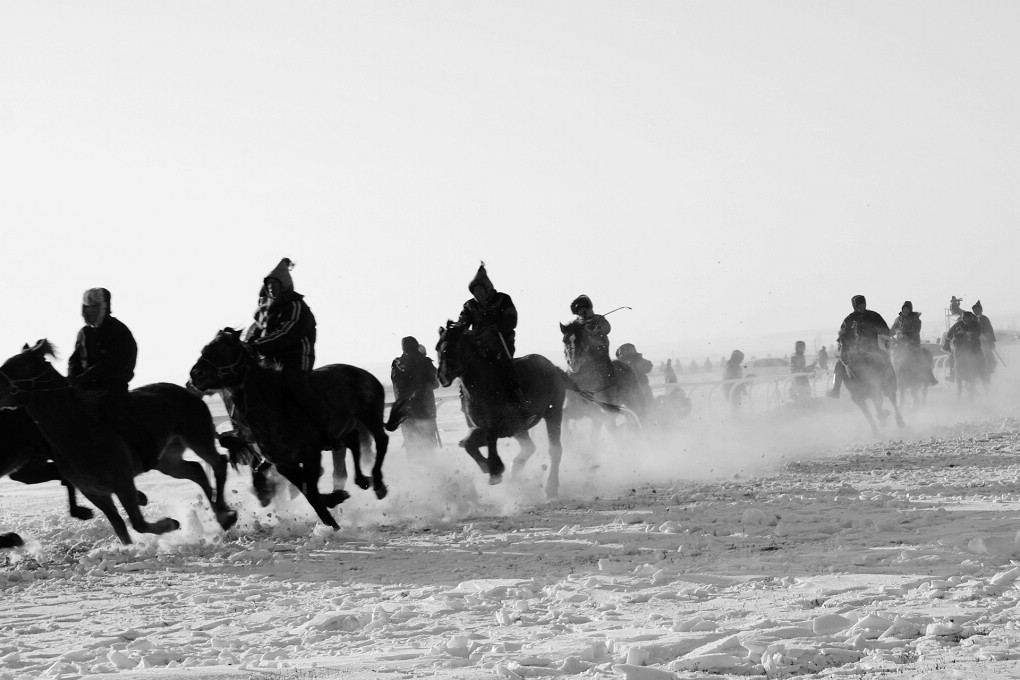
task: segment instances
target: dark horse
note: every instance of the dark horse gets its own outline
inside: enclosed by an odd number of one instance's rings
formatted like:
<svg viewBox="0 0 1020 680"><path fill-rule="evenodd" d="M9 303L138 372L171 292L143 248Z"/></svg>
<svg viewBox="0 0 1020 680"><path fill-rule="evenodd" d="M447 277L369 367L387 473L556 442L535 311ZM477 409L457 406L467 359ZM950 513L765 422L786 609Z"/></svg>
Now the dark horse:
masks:
<svg viewBox="0 0 1020 680"><path fill-rule="evenodd" d="M135 475L154 469L176 478L192 480L201 488L212 506L219 524L226 530L236 522L236 514L223 500L227 461L216 449L214 425L208 408L201 398L182 387L167 383L157 383L130 390L123 405L134 412L144 430L155 445L149 457L133 450L115 428L104 421L102 411L107 395L73 389L45 358L54 354L49 341L41 340L33 347L27 347L0 366L0 402L22 406L37 426L48 447L48 456L52 459L61 478L75 487L106 515L119 539L126 544L132 541L112 499L116 494L135 531L160 534L180 528L178 522L170 517L151 523L145 520L139 506L140 495L134 484ZM201 464L182 459L188 448L212 468L215 478L215 495Z"/></svg>
<svg viewBox="0 0 1020 680"><path fill-rule="evenodd" d="M897 381L895 372L887 358L878 352L856 351L847 351L848 357L845 361L847 372L845 382L853 401L860 409L866 418L874 434L879 436L879 430L867 404L868 400L872 401L879 421L883 423L889 414L883 407L883 398L888 398L895 414L897 425L902 428L905 424L897 404Z"/></svg>
<svg viewBox="0 0 1020 680"><path fill-rule="evenodd" d="M239 330L225 327L205 346L190 373L191 385L203 392L220 391L231 405L230 414L234 426L246 442L255 446L259 454L304 495L322 522L336 529L340 528L329 511L350 495L341 488L323 495L318 489L322 452L330 447L308 417L288 395L286 376L279 370L261 365L259 359L241 340ZM351 448L355 465L355 483L362 489L373 488L378 499L384 498L388 491L383 479L382 468L388 446L388 431L394 431L407 412L406 401L394 404L389 422L384 423L385 395L383 386L373 375L358 367L332 363L314 370L310 378L318 398L325 400L330 414L330 435L344 445L335 452L343 460L344 449ZM366 433L374 439L376 454L370 480L360 469L361 440Z"/></svg>
<svg viewBox="0 0 1020 680"><path fill-rule="evenodd" d="M448 322L445 328L439 328L438 357L438 380L446 388L457 378L461 379L463 407L470 424L469 434L461 443L470 456L489 477L490 485L501 482L505 466L497 451L498 438L513 437L521 445L521 451L514 460L512 473L516 476L537 448L527 431L541 420L545 419L549 444L550 465L545 491L548 498L558 496L560 460L562 456L561 433L563 407L566 391L580 392L580 388L569 376L543 356L534 354L515 358L513 364L525 403L523 409L507 397L502 374L480 350L477 340L467 333L465 324ZM487 446L488 457L482 456L480 446Z"/></svg>
<svg viewBox="0 0 1020 680"><path fill-rule="evenodd" d="M912 397L913 408L917 408L924 405L927 396L931 366L931 357L923 348L908 341L898 332L893 338L891 348L891 356L901 403L905 403L906 396L909 390Z"/></svg>
<svg viewBox="0 0 1020 680"><path fill-rule="evenodd" d="M592 417L600 425L605 425L606 410L591 407L596 403L608 404L623 408L640 423L644 419L652 405L649 401L648 388L644 386L631 366L621 360L609 360L608 354L602 356L589 345L589 337L584 331L582 322L576 320L566 324L560 324L566 361L572 377L580 388L594 397L594 402L589 402L587 407L580 403L582 412Z"/></svg>
<svg viewBox="0 0 1020 680"><path fill-rule="evenodd" d="M966 387L968 399L973 400L975 396L976 386L980 382L986 389L989 383L989 376L980 338L975 333L961 332L949 343L954 362L955 381L957 386L957 397L961 398Z"/></svg>

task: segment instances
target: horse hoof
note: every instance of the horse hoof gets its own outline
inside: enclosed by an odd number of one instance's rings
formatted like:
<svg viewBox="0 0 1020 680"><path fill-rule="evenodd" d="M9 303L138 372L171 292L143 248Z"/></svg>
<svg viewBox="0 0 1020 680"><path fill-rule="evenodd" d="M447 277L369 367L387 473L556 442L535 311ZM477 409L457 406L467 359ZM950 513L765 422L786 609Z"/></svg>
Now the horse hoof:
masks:
<svg viewBox="0 0 1020 680"><path fill-rule="evenodd" d="M489 485L499 485L502 481L502 474L492 474L489 478Z"/></svg>
<svg viewBox="0 0 1020 680"><path fill-rule="evenodd" d="M228 530L236 523L238 518L235 510L227 510L225 511L221 511L216 513L217 520L223 530Z"/></svg>
<svg viewBox="0 0 1020 680"><path fill-rule="evenodd" d="M369 478L361 476L363 477L356 477L355 482L356 486L363 490L369 489L371 485L371 481Z"/></svg>
<svg viewBox="0 0 1020 680"><path fill-rule="evenodd" d="M16 533L11 532L9 533L0 534L0 549L5 549L19 547L24 545L23 539Z"/></svg>
<svg viewBox="0 0 1020 680"><path fill-rule="evenodd" d="M87 508L78 507L70 511L71 516L77 519L82 520L90 520L94 518L94 512Z"/></svg>
<svg viewBox="0 0 1020 680"><path fill-rule="evenodd" d="M172 518L163 518L150 525L150 530L148 533L162 534L178 530L180 526L179 522Z"/></svg>
<svg viewBox="0 0 1020 680"><path fill-rule="evenodd" d="M386 485L382 483L375 485L375 494L377 499L381 500L386 497L388 493L388 489Z"/></svg>
<svg viewBox="0 0 1020 680"><path fill-rule="evenodd" d="M138 505L141 506L146 506L148 503L148 499L146 495L141 491L137 491Z"/></svg>

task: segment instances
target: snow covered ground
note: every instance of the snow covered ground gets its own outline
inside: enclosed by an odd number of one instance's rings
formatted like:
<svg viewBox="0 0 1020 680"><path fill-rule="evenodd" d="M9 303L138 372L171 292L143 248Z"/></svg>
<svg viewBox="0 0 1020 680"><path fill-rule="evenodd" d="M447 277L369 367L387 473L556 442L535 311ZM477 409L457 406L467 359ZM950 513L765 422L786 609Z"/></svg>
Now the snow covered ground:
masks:
<svg viewBox="0 0 1020 680"><path fill-rule="evenodd" d="M925 412L905 414L909 426L875 439L849 403L820 399L809 408L772 410L731 421L727 408L700 411L676 433L650 432L640 441L590 443L583 436L566 440L560 499L544 500L544 440L522 477L493 487L455 444L463 428L455 408L442 410L445 449L426 459L410 459L395 436L385 470L391 494L381 502L356 488L342 508L339 533L318 524L303 498L280 499L270 509L259 508L241 475L231 475L229 501L241 516L238 527L223 535L194 486L151 473L138 480L151 499L147 516L176 516L182 530L162 537L140 536L131 547L118 545L105 519L82 522L67 518L63 490L54 484L31 487L0 481L0 530L17 530L29 544L0 558L0 679L107 677L122 680L204 678L280 679L616 677L620 678L823 677L1014 678L1020 674L1020 371L999 370L994 394L961 405L947 384L933 390ZM504 458L511 459L517 444L504 440Z"/></svg>

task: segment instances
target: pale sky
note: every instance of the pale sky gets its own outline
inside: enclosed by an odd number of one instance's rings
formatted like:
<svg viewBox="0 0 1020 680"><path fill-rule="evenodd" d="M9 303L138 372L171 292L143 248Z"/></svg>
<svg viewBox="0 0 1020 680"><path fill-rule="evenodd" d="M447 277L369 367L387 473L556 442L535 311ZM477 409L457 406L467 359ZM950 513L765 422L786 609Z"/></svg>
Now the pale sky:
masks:
<svg viewBox="0 0 1020 680"><path fill-rule="evenodd" d="M538 351L563 364L558 323L569 319L570 299L587 292L599 311L631 306L613 315L612 343L673 344L677 354L710 338L838 327L858 292L890 322L906 298L937 328L950 294L982 301L989 316L1020 311L1020 212L1016 192L1020 182L1020 2L728 2L561 2L137 2L120 2L7 1L0 5L0 193L5 313L0 329L0 356L45 336L59 347L63 372L80 322L80 294L93 285L111 289L114 314L132 328L140 348L135 383L184 380L200 349L220 327L248 323L262 279L284 255L295 260L294 281L318 318L318 362L382 366L399 353L399 339L410 333L432 349L439 325L458 314L480 259L486 261L495 286L513 297L519 310L518 355Z"/></svg>

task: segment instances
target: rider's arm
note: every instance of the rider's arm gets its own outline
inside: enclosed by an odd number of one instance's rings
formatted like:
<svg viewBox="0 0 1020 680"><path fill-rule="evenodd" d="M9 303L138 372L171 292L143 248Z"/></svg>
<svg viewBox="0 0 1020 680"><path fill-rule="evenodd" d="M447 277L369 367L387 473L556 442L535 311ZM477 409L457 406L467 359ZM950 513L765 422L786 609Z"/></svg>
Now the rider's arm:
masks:
<svg viewBox="0 0 1020 680"><path fill-rule="evenodd" d="M500 332L506 332L513 331L516 327L518 319L517 311L512 300L509 295L499 293L502 297L500 304L500 315L497 327Z"/></svg>
<svg viewBox="0 0 1020 680"><path fill-rule="evenodd" d="M286 348L299 341L310 332L314 317L305 312L305 306L301 300L293 300L285 305L279 312L275 328L270 331L263 331L262 335L249 342L261 352L272 352Z"/></svg>

